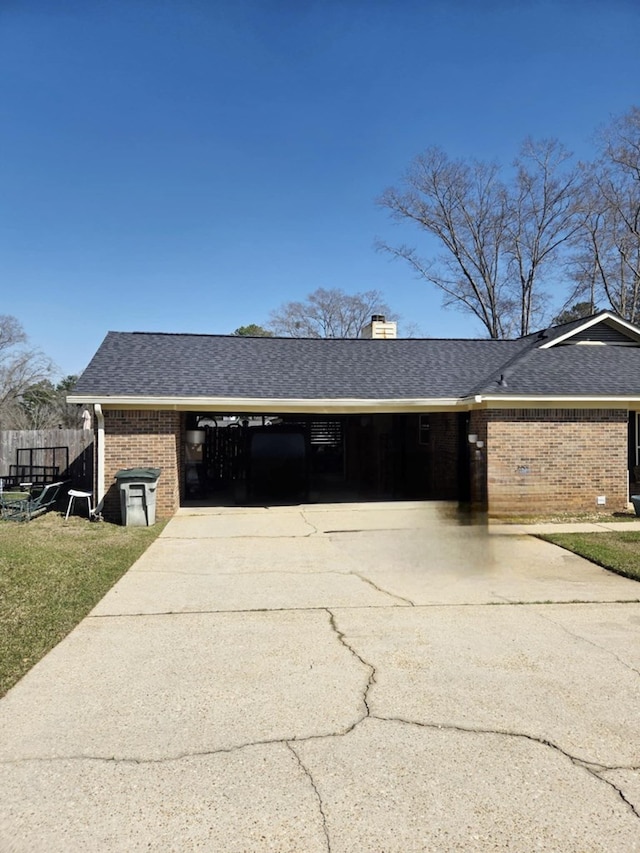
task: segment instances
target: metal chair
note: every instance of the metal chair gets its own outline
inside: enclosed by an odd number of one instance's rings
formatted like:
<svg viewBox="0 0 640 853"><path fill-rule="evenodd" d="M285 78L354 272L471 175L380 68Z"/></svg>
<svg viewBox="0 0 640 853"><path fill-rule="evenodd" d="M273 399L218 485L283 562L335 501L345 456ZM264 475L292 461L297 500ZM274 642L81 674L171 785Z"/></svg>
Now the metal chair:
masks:
<svg viewBox="0 0 640 853"><path fill-rule="evenodd" d="M53 508L58 498L60 490L66 485L62 481L46 485L36 497L31 497L28 493L17 499L0 498L1 517L6 520L28 521Z"/></svg>

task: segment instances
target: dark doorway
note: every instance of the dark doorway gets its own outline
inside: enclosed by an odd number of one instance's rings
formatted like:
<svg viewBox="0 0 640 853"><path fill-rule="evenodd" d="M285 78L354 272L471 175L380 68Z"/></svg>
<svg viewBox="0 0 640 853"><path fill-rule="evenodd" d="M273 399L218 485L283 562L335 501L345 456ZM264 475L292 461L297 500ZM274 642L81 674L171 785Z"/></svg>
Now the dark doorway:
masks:
<svg viewBox="0 0 640 853"><path fill-rule="evenodd" d="M190 436L196 431L203 436L201 448L187 448L183 494L189 503L326 502L369 500L451 500L468 496L468 465L466 441L466 420L457 413L434 412L418 414L399 413L350 415L277 415L254 416L211 413L185 416L185 428Z"/></svg>

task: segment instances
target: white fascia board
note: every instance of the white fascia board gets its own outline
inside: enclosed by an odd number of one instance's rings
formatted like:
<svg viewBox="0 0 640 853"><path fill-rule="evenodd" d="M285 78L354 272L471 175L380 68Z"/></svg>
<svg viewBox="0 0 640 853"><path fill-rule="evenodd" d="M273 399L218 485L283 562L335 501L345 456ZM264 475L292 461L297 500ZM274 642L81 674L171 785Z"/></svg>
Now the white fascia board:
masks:
<svg viewBox="0 0 640 853"><path fill-rule="evenodd" d="M568 408L591 409L632 408L640 407L640 394L624 396L612 396L608 397L581 395L557 397L553 396L517 395L510 396L502 395L484 395L474 398L478 408L490 408L494 409L505 408L527 409L532 408L553 408L557 409Z"/></svg>
<svg viewBox="0 0 640 853"><path fill-rule="evenodd" d="M599 314L568 332L551 341L541 345L538 349L544 349L551 348L576 335L577 334L594 326L605 320L609 320L622 329L631 332L638 340L640 337L640 329L636 326L626 321L607 311Z"/></svg>
<svg viewBox="0 0 640 853"><path fill-rule="evenodd" d="M455 411L465 407L458 398L375 399L346 398L308 399L261 398L160 397L108 396L97 398L92 395L71 395L67 396L67 402L74 404L100 403L103 409L129 409L225 412L302 414L306 413L323 414L339 414L360 413L364 414L442 411Z"/></svg>

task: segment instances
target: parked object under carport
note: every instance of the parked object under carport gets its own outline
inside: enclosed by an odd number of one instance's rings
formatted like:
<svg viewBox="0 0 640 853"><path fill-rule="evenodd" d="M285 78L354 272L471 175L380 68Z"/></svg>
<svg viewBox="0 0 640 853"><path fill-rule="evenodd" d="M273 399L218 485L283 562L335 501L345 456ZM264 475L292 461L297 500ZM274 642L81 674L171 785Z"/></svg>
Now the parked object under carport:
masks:
<svg viewBox="0 0 640 853"><path fill-rule="evenodd" d="M120 499L122 523L125 526L151 526L155 524L156 506L156 487L162 469L142 467L138 468L122 469L115 474L120 494Z"/></svg>
<svg viewBox="0 0 640 853"><path fill-rule="evenodd" d="M248 493L250 500L271 499L297 502L308 498L308 447L304 432L298 429L269 427L251 430L249 436Z"/></svg>

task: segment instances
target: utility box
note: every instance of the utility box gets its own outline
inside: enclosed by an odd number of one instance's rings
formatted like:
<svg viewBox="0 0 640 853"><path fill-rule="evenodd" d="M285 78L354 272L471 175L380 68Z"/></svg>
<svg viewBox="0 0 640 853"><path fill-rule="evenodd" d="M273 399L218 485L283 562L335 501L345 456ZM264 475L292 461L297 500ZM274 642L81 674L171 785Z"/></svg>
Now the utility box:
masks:
<svg viewBox="0 0 640 853"><path fill-rule="evenodd" d="M118 471L115 476L119 488L122 522L123 526L151 526L155 524L156 508L156 491L161 469L153 468L131 468Z"/></svg>

